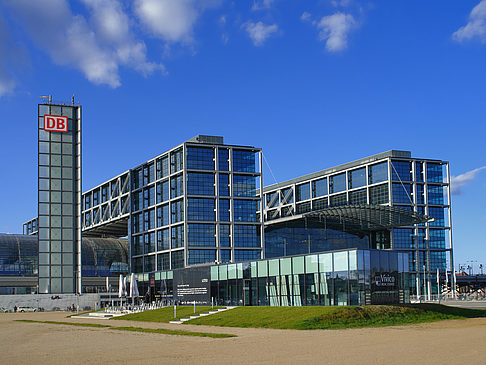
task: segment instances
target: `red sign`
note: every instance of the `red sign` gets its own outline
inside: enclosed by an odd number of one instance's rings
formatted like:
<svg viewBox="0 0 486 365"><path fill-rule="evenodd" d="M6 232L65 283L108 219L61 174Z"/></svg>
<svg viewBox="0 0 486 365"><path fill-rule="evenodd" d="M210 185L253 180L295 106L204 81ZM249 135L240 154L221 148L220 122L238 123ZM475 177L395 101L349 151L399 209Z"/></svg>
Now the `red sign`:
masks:
<svg viewBox="0 0 486 365"><path fill-rule="evenodd" d="M68 118L64 116L48 115L44 115L44 129L45 131L56 132L67 132L68 130Z"/></svg>
<svg viewBox="0 0 486 365"><path fill-rule="evenodd" d="M155 286L155 279L156 278L152 277L150 279L150 286L153 287Z"/></svg>

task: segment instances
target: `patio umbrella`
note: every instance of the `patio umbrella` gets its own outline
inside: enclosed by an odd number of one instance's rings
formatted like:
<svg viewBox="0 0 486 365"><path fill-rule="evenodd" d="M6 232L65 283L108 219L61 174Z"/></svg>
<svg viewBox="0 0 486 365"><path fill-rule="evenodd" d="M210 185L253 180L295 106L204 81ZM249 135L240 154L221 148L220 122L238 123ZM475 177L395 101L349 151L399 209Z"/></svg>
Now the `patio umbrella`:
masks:
<svg viewBox="0 0 486 365"><path fill-rule="evenodd" d="M133 303L134 297L138 297L139 295L138 287L134 272L131 275L130 291L130 295L132 298L132 305Z"/></svg>
<svg viewBox="0 0 486 365"><path fill-rule="evenodd" d="M119 279L119 290L118 295L121 299L123 296L123 294L125 290L124 285L124 281L123 276L124 275L120 274Z"/></svg>

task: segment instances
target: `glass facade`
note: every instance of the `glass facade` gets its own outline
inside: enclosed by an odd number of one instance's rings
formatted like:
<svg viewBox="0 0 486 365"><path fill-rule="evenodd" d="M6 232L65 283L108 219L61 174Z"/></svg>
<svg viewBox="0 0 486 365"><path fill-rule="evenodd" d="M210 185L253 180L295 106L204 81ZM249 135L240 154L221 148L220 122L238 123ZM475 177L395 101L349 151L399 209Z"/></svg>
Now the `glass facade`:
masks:
<svg viewBox="0 0 486 365"><path fill-rule="evenodd" d="M255 161L260 150L250 147L236 147L223 145L222 140L216 142L187 142L150 161L130 171L132 178L130 229L132 271L136 273L149 273L167 269L173 269L188 266L242 259L249 257L234 251L234 247L244 247L246 251L250 251L251 258L262 256L261 223L257 214L259 198L256 194L261 175ZM145 245L143 250L140 241Z"/></svg>
<svg viewBox="0 0 486 365"><path fill-rule="evenodd" d="M76 279L78 275L77 265L81 236L80 216L81 206L81 107L70 105L38 104L38 218L37 223L39 247L38 257L39 269L38 285L40 293L73 293L81 288L75 288L81 282ZM58 116L67 118L67 132L45 131L45 116ZM88 210L94 203L91 195L84 203ZM85 218L91 223L93 219L92 213L88 213ZM93 198L99 199L99 195Z"/></svg>

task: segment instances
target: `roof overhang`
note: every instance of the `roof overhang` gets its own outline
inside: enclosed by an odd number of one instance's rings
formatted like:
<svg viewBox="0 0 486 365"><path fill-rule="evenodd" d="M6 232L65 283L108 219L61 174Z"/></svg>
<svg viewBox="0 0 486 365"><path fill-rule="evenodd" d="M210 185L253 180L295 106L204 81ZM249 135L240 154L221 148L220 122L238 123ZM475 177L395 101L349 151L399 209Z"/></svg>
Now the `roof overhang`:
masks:
<svg viewBox="0 0 486 365"><path fill-rule="evenodd" d="M434 220L425 215L402 208L391 206L362 204L364 205L354 205L336 206L288 217L278 219L266 222L265 225L272 226L276 224L289 225L293 221L299 221L305 225L319 226L360 235L366 234L370 232L424 223Z"/></svg>

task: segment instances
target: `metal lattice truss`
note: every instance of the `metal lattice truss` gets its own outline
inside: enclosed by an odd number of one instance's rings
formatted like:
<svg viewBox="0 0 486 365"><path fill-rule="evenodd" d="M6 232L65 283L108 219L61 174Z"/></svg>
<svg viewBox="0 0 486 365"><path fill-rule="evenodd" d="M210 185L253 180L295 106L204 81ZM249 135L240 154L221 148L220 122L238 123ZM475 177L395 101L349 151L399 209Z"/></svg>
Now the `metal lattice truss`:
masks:
<svg viewBox="0 0 486 365"><path fill-rule="evenodd" d="M395 228L405 226L412 226L416 224L429 222L433 219L423 214L392 206L374 205L348 205L324 208L320 210L302 214L303 220L316 221L330 228L340 227L340 230L352 233L363 234L372 231Z"/></svg>

